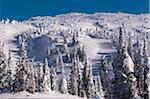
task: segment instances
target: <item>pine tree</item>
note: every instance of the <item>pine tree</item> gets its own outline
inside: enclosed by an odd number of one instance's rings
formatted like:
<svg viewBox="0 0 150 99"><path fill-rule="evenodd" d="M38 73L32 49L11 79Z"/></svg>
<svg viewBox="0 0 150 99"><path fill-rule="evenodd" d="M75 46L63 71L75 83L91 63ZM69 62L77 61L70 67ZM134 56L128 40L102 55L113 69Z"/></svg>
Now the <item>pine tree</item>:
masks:
<svg viewBox="0 0 150 99"><path fill-rule="evenodd" d="M5 81L5 92L12 92L13 91L12 86L13 85L12 81L13 81L12 77L12 73L11 68L7 68L7 70L6 77L4 83Z"/></svg>
<svg viewBox="0 0 150 99"><path fill-rule="evenodd" d="M57 71L58 72L64 73L64 65L62 56L59 49L58 51L57 49L58 54L56 56L56 61L55 59L56 63Z"/></svg>
<svg viewBox="0 0 150 99"><path fill-rule="evenodd" d="M129 95L129 99L136 99L138 94L137 93L137 87L136 89L137 85L136 79L133 73L129 73L128 75L128 79L129 89L130 94Z"/></svg>
<svg viewBox="0 0 150 99"><path fill-rule="evenodd" d="M115 98L129 98L129 95L132 93L129 91L129 87L130 87L128 83L127 82L127 76L130 72L134 72L134 66L132 66L131 67L131 63L133 64L134 65L132 60L128 53L127 46L128 43L127 40L124 40L123 35L124 32L123 32L121 28L120 27L119 38L119 43L117 59L115 66L116 64L115 71L115 82L116 84L114 85L115 95L114 94ZM130 61L131 62L130 64L127 63L129 63L129 59ZM125 82L127 83L124 83Z"/></svg>
<svg viewBox="0 0 150 99"><path fill-rule="evenodd" d="M50 81L51 83L50 76L50 70L48 66L48 61L49 60L45 59L45 64L43 70L43 74L44 72L42 79L43 80L42 83L43 88L43 92L47 92L51 90L51 85Z"/></svg>
<svg viewBox="0 0 150 99"><path fill-rule="evenodd" d="M60 93L67 94L68 92L67 85L67 81L64 75L62 75L61 80L60 78L58 89Z"/></svg>
<svg viewBox="0 0 150 99"><path fill-rule="evenodd" d="M47 55L48 53L47 58L49 59L52 53L50 47L48 45Z"/></svg>
<svg viewBox="0 0 150 99"><path fill-rule="evenodd" d="M27 48L26 50L27 45L25 41L23 41L21 45L20 43L20 56L24 58L27 58Z"/></svg>
<svg viewBox="0 0 150 99"><path fill-rule="evenodd" d="M97 96L99 96L98 88L99 86L98 85L98 81L96 77L95 76L94 83L94 91L95 89L94 94Z"/></svg>
<svg viewBox="0 0 150 99"><path fill-rule="evenodd" d="M33 67L33 64L34 60L33 58L32 62L29 62L28 60L27 68L28 66L27 73L28 73L27 78L27 82L26 80L27 86L28 86L26 90L31 93L34 93L36 89L35 78L35 74L34 76L35 72L34 74L35 71Z"/></svg>
<svg viewBox="0 0 150 99"><path fill-rule="evenodd" d="M43 73L44 75L43 70L43 64L42 66L40 65L37 70L37 77L35 74L36 78L36 88L37 92L43 92L43 82L42 84L43 78L42 80L43 76Z"/></svg>
<svg viewBox="0 0 150 99"><path fill-rule="evenodd" d="M9 54L7 63L7 67L5 68L7 68L6 72L7 70L5 77L5 90L6 92L10 92L14 89L12 89L13 81L12 76L11 65L12 67L11 60L11 53L9 49Z"/></svg>
<svg viewBox="0 0 150 99"><path fill-rule="evenodd" d="M8 60L4 54L3 51L4 44L3 44L0 49L0 93L9 92L13 91L12 90L12 75L11 71L10 64L8 64Z"/></svg>
<svg viewBox="0 0 150 99"><path fill-rule="evenodd" d="M73 34L72 43L74 47L76 44L76 36L74 32Z"/></svg>
<svg viewBox="0 0 150 99"><path fill-rule="evenodd" d="M78 90L77 77L77 67L76 69L77 65L76 67L76 62L75 60L73 67L72 66L71 77L71 87L70 85L71 90L71 94L76 95L78 95Z"/></svg>
<svg viewBox="0 0 150 99"><path fill-rule="evenodd" d="M147 62L147 53L146 55L147 51L146 44L146 40L144 37L144 42L142 43L138 41L137 43L138 47L138 53L135 55L138 55L138 57L135 62L136 62L136 73L135 71L137 79L137 84L139 92L139 94L141 97L146 99L147 97L148 99L148 90L147 79L147 75L149 70L148 66L146 62Z"/></svg>
<svg viewBox="0 0 150 99"><path fill-rule="evenodd" d="M79 63L80 62L79 59L79 54L77 57L76 70L77 68L77 85L78 89L77 87L78 91L78 96L80 96L80 91L82 88L82 73Z"/></svg>
<svg viewBox="0 0 150 99"><path fill-rule="evenodd" d="M87 90L86 94L87 92L87 97L90 98L94 95L94 86L93 77L92 70L92 66L90 64L88 75L88 79Z"/></svg>
<svg viewBox="0 0 150 99"><path fill-rule="evenodd" d="M64 41L62 42L65 44L69 43L68 42L66 36L63 36Z"/></svg>
<svg viewBox="0 0 150 99"><path fill-rule="evenodd" d="M124 38L122 27L120 27L119 30L119 41L118 45L119 43L118 48L119 52L121 52L121 48L123 47L124 40L123 42Z"/></svg>
<svg viewBox="0 0 150 99"><path fill-rule="evenodd" d="M60 63L61 73L62 73L66 72L64 70L65 66L64 65L62 55L60 58Z"/></svg>
<svg viewBox="0 0 150 99"><path fill-rule="evenodd" d="M84 66L82 74L82 89L86 92L87 92L88 80L88 70L89 72L88 67L87 61L84 65Z"/></svg>
<svg viewBox="0 0 150 99"><path fill-rule="evenodd" d="M85 46L82 47L81 56L81 60L82 62L86 62L87 60L87 56L85 50Z"/></svg>
<svg viewBox="0 0 150 99"><path fill-rule="evenodd" d="M128 51L128 52L132 59L133 59L133 55L132 44L132 33L129 33L129 37L128 41L129 39Z"/></svg>
<svg viewBox="0 0 150 99"><path fill-rule="evenodd" d="M98 87L98 91L100 96L102 97L106 96L104 94L103 87L101 81L100 75L98 75L96 80L97 80Z"/></svg>
<svg viewBox="0 0 150 99"><path fill-rule="evenodd" d="M51 69L50 74L51 84L51 88L52 90L56 90L56 88L57 76L55 68L52 66Z"/></svg>
<svg viewBox="0 0 150 99"><path fill-rule="evenodd" d="M147 57L148 53L147 49L148 51L147 42L146 33L145 35L144 41L143 52L143 56L144 60L143 58L144 70L144 94L145 92L144 98L148 98L150 96L148 90L148 85L149 87L148 82L148 74L150 70L148 60L148 55Z"/></svg>
<svg viewBox="0 0 150 99"><path fill-rule="evenodd" d="M25 68L26 64L26 59L25 59L21 57L19 60L19 61L16 68L16 74L14 75L15 77L14 83L13 88L14 86L14 92L25 91L26 91L26 83L27 77L26 66Z"/></svg>

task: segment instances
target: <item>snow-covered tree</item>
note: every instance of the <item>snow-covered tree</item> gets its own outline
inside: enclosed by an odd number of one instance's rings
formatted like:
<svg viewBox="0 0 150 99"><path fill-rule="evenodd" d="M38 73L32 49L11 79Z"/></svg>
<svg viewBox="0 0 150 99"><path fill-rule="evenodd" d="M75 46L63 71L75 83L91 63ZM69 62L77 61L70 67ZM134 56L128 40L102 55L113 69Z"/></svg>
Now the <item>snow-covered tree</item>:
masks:
<svg viewBox="0 0 150 99"><path fill-rule="evenodd" d="M52 90L56 90L56 86L58 86L56 84L57 80L57 76L55 68L52 66L50 70L50 74L51 84L51 88Z"/></svg>
<svg viewBox="0 0 150 99"><path fill-rule="evenodd" d="M128 97L132 94L131 93L129 90L130 87L127 81L128 79L127 75L132 72L134 72L134 64L132 59L128 53L127 47L128 43L126 38L126 41L124 37L123 38L123 33L125 32L120 31L123 29L120 29L119 34L120 34L119 37L119 44L117 56L117 61L115 61L115 66L116 64L115 71L115 82L116 84L114 85L115 93L115 98L130 98Z"/></svg>
<svg viewBox="0 0 150 99"><path fill-rule="evenodd" d="M92 66L90 64L88 74L88 79L87 90L86 94L87 92L87 97L90 98L93 96L94 96L94 86L93 77L92 70Z"/></svg>
<svg viewBox="0 0 150 99"><path fill-rule="evenodd" d="M68 92L67 85L67 81L64 75L62 75L61 80L60 78L58 89L60 93L67 94Z"/></svg>
<svg viewBox="0 0 150 99"><path fill-rule="evenodd" d="M60 57L60 65L61 73L62 73L66 72L64 70L65 67L63 61L62 54Z"/></svg>
<svg viewBox="0 0 150 99"><path fill-rule="evenodd" d="M148 87L147 83L148 85L147 80L147 76L149 69L147 63L148 58L146 52L147 54L146 40L145 38L143 43L139 38L139 37L138 35L137 42L137 49L138 47L137 53L136 51L134 56L135 58L135 75L137 79L137 85L139 93L138 94L143 98L147 98L148 96L148 89L147 85Z"/></svg>
<svg viewBox="0 0 150 99"><path fill-rule="evenodd" d="M129 32L129 35L128 42L129 40L128 45L128 52L132 59L133 59L133 51L132 38L132 33Z"/></svg>
<svg viewBox="0 0 150 99"><path fill-rule="evenodd" d="M96 80L98 85L97 84L98 88L98 91L100 96L103 97L105 96L103 89L103 87L101 81L100 75L98 75Z"/></svg>
<svg viewBox="0 0 150 99"><path fill-rule="evenodd" d="M72 68L71 75L71 84L70 88L71 90L71 94L76 95L78 95L78 89L77 76L77 65L76 67L77 63L76 65L76 59L75 61Z"/></svg>
<svg viewBox="0 0 150 99"><path fill-rule="evenodd" d="M85 46L83 46L81 52L81 56L80 54L81 61L86 62L87 60L87 56L85 50Z"/></svg>
<svg viewBox="0 0 150 99"><path fill-rule="evenodd" d="M27 71L28 75L27 73L27 80L26 78L27 82L26 80L27 89L26 90L31 93L34 93L36 89L35 75L34 71L35 73L35 71L33 67L34 58L33 60L32 58L32 62L29 62L28 60L28 64L26 66L28 67Z"/></svg>
<svg viewBox="0 0 150 99"><path fill-rule="evenodd" d="M39 92L43 92L43 83L42 85L43 78L42 80L43 74L43 65L39 65L37 68L37 71L35 73L35 77L36 87L36 91Z"/></svg>
<svg viewBox="0 0 150 99"><path fill-rule="evenodd" d="M11 62L9 58L7 59L3 52L3 48L1 46L0 55L0 93L9 92L13 91L12 90L12 77L11 66L10 63L11 65L10 61Z"/></svg>
<svg viewBox="0 0 150 99"><path fill-rule="evenodd" d="M80 96L80 91L82 88L82 73L79 59L79 54L77 57L76 69L77 71L77 80L78 92L78 96Z"/></svg>
<svg viewBox="0 0 150 99"><path fill-rule="evenodd" d="M5 77L5 91L7 92L11 92L13 89L12 90L13 86L12 88L13 83L12 72L11 67L12 67L11 54L10 50L9 49L9 54L7 64L7 68L6 66L7 70Z"/></svg>
<svg viewBox="0 0 150 99"><path fill-rule="evenodd" d="M57 49L57 51L56 60L55 58L56 63L57 71L61 71L59 72L64 73L64 65L62 56L59 49L58 51Z"/></svg>
<svg viewBox="0 0 150 99"><path fill-rule="evenodd" d="M49 60L45 59L45 63L43 69L43 75L42 80L43 92L47 92L51 90L51 85L50 74L50 70L48 65L48 61Z"/></svg>
<svg viewBox="0 0 150 99"><path fill-rule="evenodd" d="M15 78L13 86L14 90L14 92L25 91L26 91L27 88L26 87L27 74L26 69L26 59L21 57L19 60L19 61L16 68L16 74L14 76Z"/></svg>
<svg viewBox="0 0 150 99"><path fill-rule="evenodd" d="M76 44L76 36L74 32L73 34L72 43L74 47Z"/></svg>
<svg viewBox="0 0 150 99"><path fill-rule="evenodd" d="M84 92L87 92L88 80L88 70L89 72L88 67L87 61L84 65L84 66L82 74L82 89L86 91Z"/></svg>
<svg viewBox="0 0 150 99"><path fill-rule="evenodd" d="M133 73L129 73L128 76L128 81L127 79L128 82L130 95L129 93L129 99L136 99L138 95L137 93L138 93L137 89L137 85L136 78Z"/></svg>
<svg viewBox="0 0 150 99"><path fill-rule="evenodd" d="M52 54L50 46L49 48L48 46L47 55L48 53L47 58L50 58L51 54Z"/></svg>
<svg viewBox="0 0 150 99"><path fill-rule="evenodd" d="M20 56L26 58L27 58L27 42L26 44L25 40L23 40L20 45Z"/></svg>
<svg viewBox="0 0 150 99"><path fill-rule="evenodd" d="M94 83L94 94L97 96L99 96L98 88L99 86L98 85L98 81L96 77L95 76Z"/></svg>

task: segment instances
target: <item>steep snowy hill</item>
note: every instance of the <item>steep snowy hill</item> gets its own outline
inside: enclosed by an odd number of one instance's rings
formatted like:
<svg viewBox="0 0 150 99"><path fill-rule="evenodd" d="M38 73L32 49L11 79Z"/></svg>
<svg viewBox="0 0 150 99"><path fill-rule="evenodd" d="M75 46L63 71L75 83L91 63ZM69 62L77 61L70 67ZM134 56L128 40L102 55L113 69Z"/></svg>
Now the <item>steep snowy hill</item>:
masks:
<svg viewBox="0 0 150 99"><path fill-rule="evenodd" d="M16 52L20 49L18 49L18 44L17 39L18 35L19 35L24 32L26 32L30 30L35 29L35 28L34 26L30 26L22 23L20 22L21 23L16 22L18 23L15 22L15 24L13 20L12 23L0 23L0 44L2 47L4 43L4 51L6 55L7 58L8 56L9 50L13 53L11 54L12 60L14 65L18 57L18 55L14 52ZM14 67L11 68L14 69Z"/></svg>
<svg viewBox="0 0 150 99"><path fill-rule="evenodd" d="M41 30L42 34L46 34L48 33L52 35L50 36L56 36L60 34L61 32L65 34L66 33L71 35L74 33L79 33L77 34L82 35L84 34L99 37L99 38L108 34L108 31L110 36L113 32L114 33L117 35L117 30L119 26L123 23L127 29L127 32L131 32L133 37L138 33L140 33L138 34L148 32L150 31L149 26L150 24L148 23L149 21L148 17L150 16L149 14L145 14L137 15L132 14L116 13L118 14L112 13L101 13L89 14L75 13L71 13L69 14L59 15L55 17L48 17L50 16L44 17L34 17L28 20L21 22L17 23L19 22L12 21L11 23L6 22L5 23L3 19L0 23L0 29L1 37L0 35L1 42L6 42L5 50L7 55L9 49L13 51L17 51L17 49L15 43L14 43L16 39L15 37L24 32L29 32L34 31ZM84 38L83 36L80 38ZM13 56L16 57L18 56Z"/></svg>

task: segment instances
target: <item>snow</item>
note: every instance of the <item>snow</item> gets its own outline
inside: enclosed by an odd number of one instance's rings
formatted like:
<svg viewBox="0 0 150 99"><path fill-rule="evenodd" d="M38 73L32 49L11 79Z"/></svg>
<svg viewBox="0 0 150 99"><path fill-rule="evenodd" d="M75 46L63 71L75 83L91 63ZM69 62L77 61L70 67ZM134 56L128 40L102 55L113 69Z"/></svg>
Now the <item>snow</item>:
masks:
<svg viewBox="0 0 150 99"><path fill-rule="evenodd" d="M80 39L78 39L81 44L81 46L84 46L85 47L85 51L87 54L87 58L89 59L93 59L96 55L98 51L98 47L97 40L90 37L86 35L83 35L78 38Z"/></svg>
<svg viewBox="0 0 150 99"><path fill-rule="evenodd" d="M132 59L128 53L126 53L126 57L125 62L126 66L128 66L129 72L134 72L134 64Z"/></svg>
<svg viewBox="0 0 150 99"><path fill-rule="evenodd" d="M49 99L47 98L52 99L85 99L80 97L67 94L61 94L57 92L42 93L36 93L32 94L25 91L22 92L20 92L13 94L8 94L10 93L4 94L0 94L0 99L13 99L11 98L18 99L23 99L21 98L29 99L27 98L32 99L30 98L34 99L32 98L39 99Z"/></svg>
<svg viewBox="0 0 150 99"><path fill-rule="evenodd" d="M116 48L112 45L112 41L108 39L104 38L93 38L89 36L89 34L93 34L98 35L101 33L105 36L104 30L107 30L108 32L117 34L118 27L120 26L120 23L124 23L127 30L127 32L132 32L132 36L136 33L139 33L135 30L140 30L140 33L149 32L150 30L150 29L144 28L142 26L143 24L146 28L147 26L147 22L149 15L149 14L136 15L132 14L116 13L101 13L89 14L75 13L71 13L69 14L65 14L52 17L46 16L48 17L34 17L28 20L26 20L22 22L18 22L14 20L11 22L8 21L4 22L0 21L0 41L5 43L4 50L6 55L8 58L8 53L9 49L13 52L11 53L13 62L14 65L17 60L18 56L15 51L19 51L17 43L16 44L17 39L16 37L22 33L25 32L29 33L38 30L41 26L44 31L42 31L42 35L49 33L51 38L56 38L60 40L61 40L60 36L60 32L64 33L71 35L74 33L79 33L79 37L78 39L81 46L85 46L85 52L87 53L87 57L89 60L98 59L101 57L101 54L107 54L116 53ZM37 93L33 94L26 92L21 92L14 94L1 94L0 97L1 99L5 98L19 98L17 99L24 98L42 98L61 99L59 98L66 99L83 99L76 96L74 96L66 94L59 94L61 93L51 91L50 93ZM35 56L38 60L43 60L46 55L49 42L48 38L46 37L40 36L42 37L37 37L33 39L29 40L30 50L29 48L28 56L31 57ZM134 63L128 53L127 55L126 63L128 67L129 65L129 70L130 72L134 72ZM150 67L150 57L148 63ZM96 22L100 23L98 24L100 25L95 25ZM133 36L133 39L136 39L136 36ZM14 68L16 67L12 67L12 71ZM113 76L109 75L111 79L111 77ZM112 30L114 31L109 31ZM150 86L149 89L150 91Z"/></svg>
<svg viewBox="0 0 150 99"><path fill-rule="evenodd" d="M1 32L0 37L0 42L5 44L4 47L4 55L5 53L7 58L8 57L8 53L9 49L12 51L11 55L13 63L14 65L15 63L15 62L18 56L17 57L15 51L18 51L17 45L15 44L16 38L14 38L23 32L28 31L30 29L34 29L34 26L29 26L25 24L21 23L13 24L8 23L6 24L0 24L0 34ZM14 68L13 66L12 69Z"/></svg>

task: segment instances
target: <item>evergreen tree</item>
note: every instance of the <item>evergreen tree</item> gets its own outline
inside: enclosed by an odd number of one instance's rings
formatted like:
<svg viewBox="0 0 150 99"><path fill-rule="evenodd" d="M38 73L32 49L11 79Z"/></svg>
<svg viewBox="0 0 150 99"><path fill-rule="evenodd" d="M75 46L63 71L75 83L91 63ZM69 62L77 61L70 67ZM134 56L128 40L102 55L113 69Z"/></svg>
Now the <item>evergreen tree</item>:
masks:
<svg viewBox="0 0 150 99"><path fill-rule="evenodd" d="M5 78L5 92L10 92L14 89L12 89L13 82L12 75L11 66L12 68L11 59L11 53L9 49L9 54L7 63L7 67L5 68L7 68Z"/></svg>
<svg viewBox="0 0 150 99"><path fill-rule="evenodd" d="M47 58L49 59L52 53L50 47L48 45L47 55L48 53Z"/></svg>
<svg viewBox="0 0 150 99"><path fill-rule="evenodd" d="M43 75L42 80L43 92L47 92L51 90L51 85L50 74L50 70L48 66L48 61L49 60L45 59L45 64L43 68Z"/></svg>
<svg viewBox="0 0 150 99"><path fill-rule="evenodd" d="M129 90L130 87L127 81L128 77L127 79L127 75L131 72L134 72L134 65L132 60L128 53L127 46L127 41L124 40L123 36L123 32L120 30L122 30L120 27L119 38L119 44L117 56L118 57L115 66L116 64L115 71L115 83L116 83L114 87L115 89L114 88L115 92L115 98L130 98L128 97L132 94Z"/></svg>
<svg viewBox="0 0 150 99"><path fill-rule="evenodd" d="M79 58L79 54L77 57L77 62L75 66L76 66L77 74L77 85L78 89L77 87L78 91L78 96L80 96L80 91L82 88L82 73L79 63L80 63Z"/></svg>
<svg viewBox="0 0 150 99"><path fill-rule="evenodd" d="M26 80L27 85L27 89L26 90L31 93L34 93L36 89L35 76L34 74L36 73L34 73L35 71L33 67L33 64L34 60L33 58L32 62L29 62L28 60L27 68L28 66L27 73L28 73L27 78L27 82Z"/></svg>
<svg viewBox="0 0 150 99"><path fill-rule="evenodd" d="M95 76L94 83L94 91L95 89L94 94L97 96L99 96L98 88L99 86L98 85L98 81L96 77Z"/></svg>
<svg viewBox="0 0 150 99"><path fill-rule="evenodd" d="M44 88L42 81L43 83L43 78L42 80L43 76L43 73L44 75L43 70L43 66L40 65L37 70L37 77L35 74L36 78L36 88L37 92L43 92L43 86Z"/></svg>
<svg viewBox="0 0 150 99"><path fill-rule="evenodd" d="M12 90L12 74L10 66L10 64L8 64L8 60L5 56L3 52L3 50L4 44L3 44L0 49L0 93L9 92L13 91Z"/></svg>
<svg viewBox="0 0 150 99"><path fill-rule="evenodd" d="M62 55L60 58L60 65L61 73L62 73L66 72L64 70L65 66L64 65Z"/></svg>
<svg viewBox="0 0 150 99"><path fill-rule="evenodd" d="M132 33L129 32L129 39L128 37L129 42L127 43L129 43L128 48L128 52L132 59L133 59L133 52L132 48L133 50L132 45Z"/></svg>
<svg viewBox="0 0 150 99"><path fill-rule="evenodd" d="M60 93L67 94L68 92L67 85L67 81L64 75L62 75L61 80L60 78L58 89Z"/></svg>
<svg viewBox="0 0 150 99"><path fill-rule="evenodd" d="M98 91L100 96L102 97L106 96L104 94L103 87L101 81L100 75L98 75L96 80L97 80L98 87Z"/></svg>
<svg viewBox="0 0 150 99"><path fill-rule="evenodd" d="M129 73L128 75L128 79L129 89L130 94L129 95L129 99L136 99L138 94L137 93L137 87L136 89L137 85L136 79L133 73Z"/></svg>
<svg viewBox="0 0 150 99"><path fill-rule="evenodd" d="M87 92L87 97L90 98L94 95L94 88L93 77L92 70L92 66L91 65L89 66L88 79L87 90L86 94Z"/></svg>
<svg viewBox="0 0 150 99"><path fill-rule="evenodd" d="M83 71L82 74L82 88L87 94L88 81L88 70L89 72L88 67L87 61L84 65Z"/></svg>
<svg viewBox="0 0 150 99"><path fill-rule="evenodd" d="M52 90L56 90L56 88L57 76L55 68L52 66L51 69L50 74L51 84L51 88Z"/></svg>
<svg viewBox="0 0 150 99"><path fill-rule="evenodd" d="M81 51L81 55L80 58L81 56L81 61L84 62L88 61L87 60L87 56L85 50L85 46L83 46Z"/></svg>
<svg viewBox="0 0 150 99"><path fill-rule="evenodd" d="M76 36L74 32L73 34L72 43L74 47L76 44Z"/></svg>
<svg viewBox="0 0 150 99"><path fill-rule="evenodd" d="M14 75L15 77L14 83L13 88L14 86L14 92L25 91L26 91L26 83L27 77L26 66L25 68L26 64L26 59L21 57L19 60L19 61L16 68L16 74Z"/></svg>
<svg viewBox="0 0 150 99"><path fill-rule="evenodd" d="M76 59L72 68L71 75L71 87L70 85L71 90L71 94L76 95L78 95L78 90L77 77L77 70L76 66L77 68L76 63Z"/></svg>

